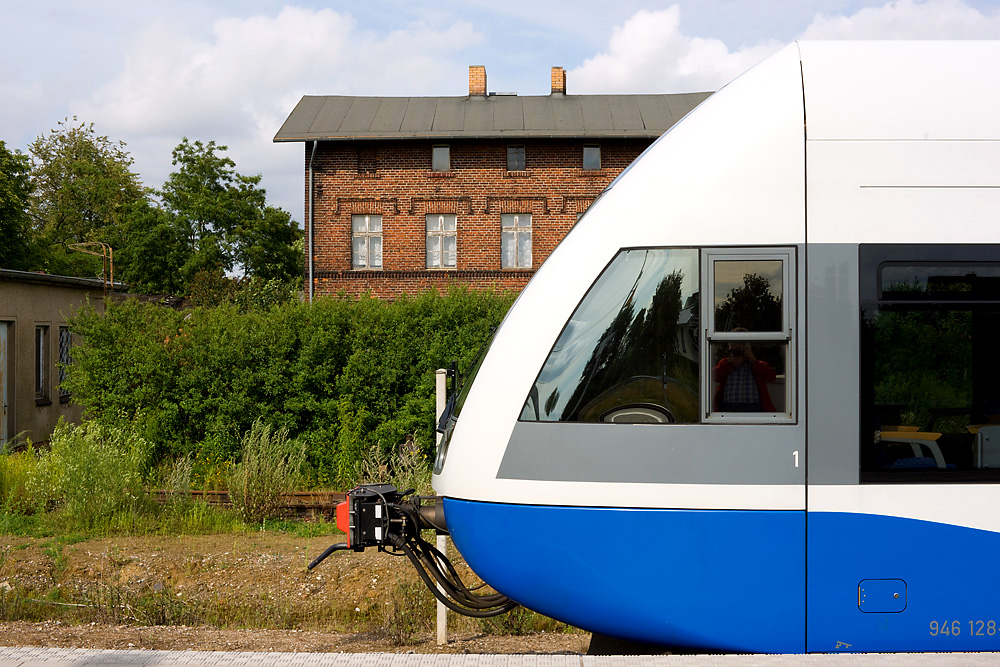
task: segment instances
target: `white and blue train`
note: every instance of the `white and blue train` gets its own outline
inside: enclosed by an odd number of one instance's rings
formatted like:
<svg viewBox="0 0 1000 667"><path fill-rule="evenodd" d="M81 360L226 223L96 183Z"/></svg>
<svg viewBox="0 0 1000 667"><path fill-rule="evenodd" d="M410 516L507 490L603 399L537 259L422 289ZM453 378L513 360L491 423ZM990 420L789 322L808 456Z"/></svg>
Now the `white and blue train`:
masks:
<svg viewBox="0 0 1000 667"><path fill-rule="evenodd" d="M604 192L540 268L493 337L451 406L433 480L453 542L474 571L509 600L587 630L622 639L703 650L776 652L1000 650L1000 42L802 42L787 47L720 90L665 134Z"/></svg>

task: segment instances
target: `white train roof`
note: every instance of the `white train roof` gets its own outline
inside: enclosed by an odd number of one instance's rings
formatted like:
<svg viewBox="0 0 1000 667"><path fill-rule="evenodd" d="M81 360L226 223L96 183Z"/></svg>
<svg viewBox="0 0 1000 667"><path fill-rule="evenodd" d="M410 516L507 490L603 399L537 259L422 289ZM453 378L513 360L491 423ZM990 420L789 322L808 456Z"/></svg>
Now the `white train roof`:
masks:
<svg viewBox="0 0 1000 667"><path fill-rule="evenodd" d="M797 45L801 54L809 141L999 140L1000 132L997 111L1000 107L1000 42L973 41L894 42L801 42Z"/></svg>

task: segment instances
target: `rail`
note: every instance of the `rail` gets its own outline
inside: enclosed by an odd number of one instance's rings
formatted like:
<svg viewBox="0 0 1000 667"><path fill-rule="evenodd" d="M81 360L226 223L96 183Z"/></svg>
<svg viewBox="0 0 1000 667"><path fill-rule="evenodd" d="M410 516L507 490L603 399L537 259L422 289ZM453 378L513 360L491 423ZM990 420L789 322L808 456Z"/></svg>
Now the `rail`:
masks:
<svg viewBox="0 0 1000 667"><path fill-rule="evenodd" d="M346 499L346 494L342 492L322 491L299 491L284 495L284 508L290 513L301 514L318 511L327 514L332 514L338 504ZM228 491L204 490L192 490L189 494L192 499L202 500L208 504L223 506L231 505ZM147 494L159 502L164 503L179 493L166 490L150 490Z"/></svg>

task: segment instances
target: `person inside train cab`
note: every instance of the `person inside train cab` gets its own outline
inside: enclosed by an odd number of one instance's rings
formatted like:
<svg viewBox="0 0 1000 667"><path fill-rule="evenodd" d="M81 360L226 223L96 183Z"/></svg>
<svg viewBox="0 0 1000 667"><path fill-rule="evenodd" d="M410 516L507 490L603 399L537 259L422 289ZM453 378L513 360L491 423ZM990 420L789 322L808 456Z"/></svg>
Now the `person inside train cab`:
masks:
<svg viewBox="0 0 1000 667"><path fill-rule="evenodd" d="M734 341L729 344L729 356L721 358L713 370L713 378L718 384L713 400L713 410L719 412L774 412L775 408L766 386L776 379L776 371L766 362L756 358L749 343ZM739 328L732 331L747 331Z"/></svg>

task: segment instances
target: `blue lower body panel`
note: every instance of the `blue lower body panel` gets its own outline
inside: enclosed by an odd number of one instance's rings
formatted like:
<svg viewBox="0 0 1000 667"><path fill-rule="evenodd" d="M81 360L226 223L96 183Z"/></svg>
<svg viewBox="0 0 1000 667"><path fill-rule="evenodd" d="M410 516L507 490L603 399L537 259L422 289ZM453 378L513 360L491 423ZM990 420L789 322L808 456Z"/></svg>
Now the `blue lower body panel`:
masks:
<svg viewBox="0 0 1000 667"><path fill-rule="evenodd" d="M803 652L805 648L805 511L734 511L625 509L516 505L444 499L444 510L453 541L472 569L490 585L526 607L583 629L625 639L698 649L746 652ZM603 535L601 542L588 541L592 535Z"/></svg>
<svg viewBox="0 0 1000 667"><path fill-rule="evenodd" d="M828 512L809 514L808 537L808 651L920 652L925 651L1000 651L1000 534L938 523L876 515ZM862 604L858 597L861 581L867 597ZM904 605L892 597L900 587Z"/></svg>

